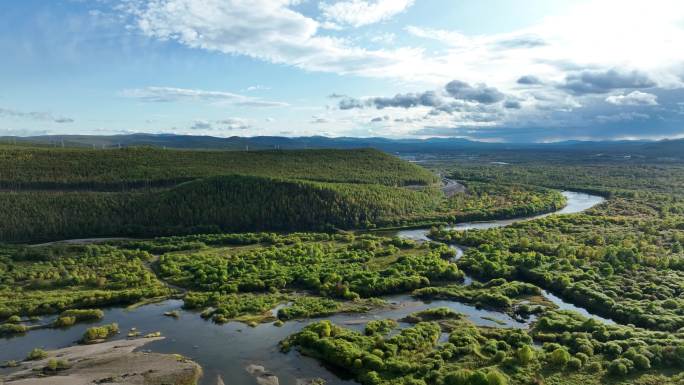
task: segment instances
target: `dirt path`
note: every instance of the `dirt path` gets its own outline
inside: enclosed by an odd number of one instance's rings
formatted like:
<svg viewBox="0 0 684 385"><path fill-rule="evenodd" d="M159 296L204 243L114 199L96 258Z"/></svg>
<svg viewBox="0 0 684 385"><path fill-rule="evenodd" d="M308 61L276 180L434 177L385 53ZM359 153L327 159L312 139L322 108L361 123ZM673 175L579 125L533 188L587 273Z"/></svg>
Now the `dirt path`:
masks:
<svg viewBox="0 0 684 385"><path fill-rule="evenodd" d="M161 282L169 288L175 290L181 295L186 294L188 290L182 287L173 284L168 282L160 277L156 269L155 270L155 265L159 259L159 255L154 255L154 259L148 262L144 262L144 267L149 271Z"/></svg>
<svg viewBox="0 0 684 385"><path fill-rule="evenodd" d="M119 237L103 237L99 238L94 238L72 239L54 241L38 244L32 244L27 247L41 247L53 245L58 244L89 244L100 243L110 241L114 241L137 240L133 238Z"/></svg>

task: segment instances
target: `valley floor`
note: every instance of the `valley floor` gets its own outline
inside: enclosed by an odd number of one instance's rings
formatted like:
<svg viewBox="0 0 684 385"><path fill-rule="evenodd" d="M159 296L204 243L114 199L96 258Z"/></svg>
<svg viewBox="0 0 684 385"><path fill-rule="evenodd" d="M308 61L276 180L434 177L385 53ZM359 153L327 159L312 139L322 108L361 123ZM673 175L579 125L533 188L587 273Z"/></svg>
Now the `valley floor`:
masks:
<svg viewBox="0 0 684 385"><path fill-rule="evenodd" d="M204 384L215 384L218 374L236 384L252 384L276 374L283 385L324 380L337 385L353 380L368 385L393 384L429 385L546 383L551 384L679 384L684 383L684 194L684 168L673 165L552 164L537 159L515 164L438 164L452 179L463 181L467 191L450 196L425 219L443 223L534 215L572 206L558 190L584 191L607 197L606 201L583 212L546 216L526 221L501 221L506 226L479 224L470 228L441 226L424 229L419 241L387 233L317 232L295 233L226 233L189 235L141 240L123 239L87 244L6 245L0 252L0 303L2 359L21 360L34 347L60 348L72 344L89 326L117 322L123 331L160 332L168 338L150 343L149 348L158 353L181 353L205 367ZM108 307L99 320L81 320L68 309ZM119 307L141 301L149 303L128 313ZM249 365L264 366L256 377Z"/></svg>

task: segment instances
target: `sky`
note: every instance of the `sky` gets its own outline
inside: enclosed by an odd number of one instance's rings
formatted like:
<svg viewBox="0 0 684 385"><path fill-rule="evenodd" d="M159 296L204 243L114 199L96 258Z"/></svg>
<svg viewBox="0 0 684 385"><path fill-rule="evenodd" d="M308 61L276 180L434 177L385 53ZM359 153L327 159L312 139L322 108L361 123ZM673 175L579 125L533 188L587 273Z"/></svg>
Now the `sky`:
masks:
<svg viewBox="0 0 684 385"><path fill-rule="evenodd" d="M8 135L169 133L220 136L341 136L406 138L453 137L492 142L546 142L568 140L662 139L684 137L684 0L669 0L169 0L0 0L0 136Z"/></svg>

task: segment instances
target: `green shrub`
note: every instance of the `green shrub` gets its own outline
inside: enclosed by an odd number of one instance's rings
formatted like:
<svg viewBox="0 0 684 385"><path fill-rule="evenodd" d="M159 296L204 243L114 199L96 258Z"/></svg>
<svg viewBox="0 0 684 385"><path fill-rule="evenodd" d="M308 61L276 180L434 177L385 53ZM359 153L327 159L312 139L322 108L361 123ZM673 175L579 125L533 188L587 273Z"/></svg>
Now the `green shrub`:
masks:
<svg viewBox="0 0 684 385"><path fill-rule="evenodd" d="M582 365L584 365L588 362L589 358L586 354L579 352L575 354L575 357L581 361Z"/></svg>
<svg viewBox="0 0 684 385"><path fill-rule="evenodd" d="M633 364L630 360L622 358L611 361L608 367L608 373L614 376L624 376L628 374Z"/></svg>
<svg viewBox="0 0 684 385"><path fill-rule="evenodd" d="M94 320L98 320L104 318L104 312L99 309L71 309L65 311L60 314L60 317L72 317L76 319L76 321Z"/></svg>
<svg viewBox="0 0 684 385"><path fill-rule="evenodd" d="M487 375L487 381L488 385L507 385L508 381L505 375L497 370L491 370Z"/></svg>
<svg viewBox="0 0 684 385"><path fill-rule="evenodd" d="M110 324L88 328L84 334L82 340L85 343L89 343L97 341L106 339L118 333L118 324L114 323Z"/></svg>
<svg viewBox="0 0 684 385"><path fill-rule="evenodd" d="M29 329L29 327L25 325L21 324L14 324L8 323L6 324L0 324L0 336L7 335L19 334L27 332Z"/></svg>
<svg viewBox="0 0 684 385"><path fill-rule="evenodd" d="M385 320L373 320L368 322L365 327L364 331L366 335L384 335L388 334L391 330L397 326L397 321L390 319Z"/></svg>
<svg viewBox="0 0 684 385"><path fill-rule="evenodd" d="M35 348L27 355L26 360L38 360L46 358L48 356L47 352L40 348Z"/></svg>
<svg viewBox="0 0 684 385"><path fill-rule="evenodd" d="M643 370L647 370L651 368L651 362L648 357L642 354L635 354L632 360L633 361L636 368L639 369Z"/></svg>
<svg viewBox="0 0 684 385"><path fill-rule="evenodd" d="M501 350L498 350L491 359L491 362L494 363L501 363L506 357L506 352Z"/></svg>
<svg viewBox="0 0 684 385"><path fill-rule="evenodd" d="M603 368L600 362L591 362L590 364L586 366L586 371L590 373L598 373L602 371L604 369Z"/></svg>
<svg viewBox="0 0 684 385"><path fill-rule="evenodd" d="M621 346L615 342L608 342L603 346L603 350L608 356L612 358L616 358L619 357L623 350Z"/></svg>
<svg viewBox="0 0 684 385"><path fill-rule="evenodd" d="M528 365L535 360L536 355L534 350L530 345L525 345L516 351L516 358L519 364L524 366Z"/></svg>
<svg viewBox="0 0 684 385"><path fill-rule="evenodd" d="M558 348L550 353L548 356L548 361L552 364L559 367L565 367L569 362L571 357L569 353L566 349L562 348Z"/></svg>
<svg viewBox="0 0 684 385"><path fill-rule="evenodd" d="M445 377L444 382L445 385L470 385L470 379L474 373L468 369L460 369L456 371L448 373Z"/></svg>
<svg viewBox="0 0 684 385"><path fill-rule="evenodd" d="M64 360L50 359L44 369L44 372L55 372L68 369L70 366L68 362Z"/></svg>
<svg viewBox="0 0 684 385"><path fill-rule="evenodd" d="M56 327L68 327L74 325L76 322L76 317L70 316L60 316L55 320L54 325Z"/></svg>
<svg viewBox="0 0 684 385"><path fill-rule="evenodd" d="M469 381L469 385L489 385L489 381L487 377L487 374L479 370L478 371L474 371L470 377Z"/></svg>
<svg viewBox="0 0 684 385"><path fill-rule="evenodd" d="M584 354L588 356L593 356L594 352L594 349L592 345L588 344L581 344L577 347L577 351Z"/></svg>
<svg viewBox="0 0 684 385"><path fill-rule="evenodd" d="M580 359L573 357L569 359L567 363L567 368L571 370L580 370L582 366L582 362Z"/></svg>

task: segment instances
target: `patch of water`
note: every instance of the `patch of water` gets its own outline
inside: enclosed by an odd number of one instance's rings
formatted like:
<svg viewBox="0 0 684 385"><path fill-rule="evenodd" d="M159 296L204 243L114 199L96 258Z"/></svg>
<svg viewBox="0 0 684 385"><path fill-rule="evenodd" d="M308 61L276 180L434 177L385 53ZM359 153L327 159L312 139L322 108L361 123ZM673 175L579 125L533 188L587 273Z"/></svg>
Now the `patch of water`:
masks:
<svg viewBox="0 0 684 385"><path fill-rule="evenodd" d="M298 385L298 379L322 378L330 385L350 385L355 383L334 370L320 365L317 361L294 352L283 354L279 351L278 342L316 320L288 321L281 328L270 324L261 324L254 328L235 322L219 325L202 319L197 312L181 310L182 300L168 300L164 302L142 306L133 310L118 308L105 309L105 319L87 324L79 324L67 329L43 329L31 331L27 335L10 338L0 338L0 361L23 359L29 351L36 347L54 349L74 345L88 327L106 323L117 322L122 332L117 338L124 338L128 330L134 327L143 334L160 331L166 339L150 343L144 348L161 353L179 353L192 359L203 367L204 374L201 385L215 385L219 376L233 385L256 385L256 378L245 369L251 364L262 365L267 371L276 375L281 385ZM527 324L514 319L504 313L477 308L460 302L439 300L428 302L416 300L408 295L394 295L385 298L395 305L391 309L374 311L366 314L340 314L324 318L357 330L363 330L366 322L375 319L400 319L413 312L443 306L464 314L475 324L485 326L524 328ZM603 198L580 193L564 192L569 204L557 214L580 212L601 202ZM477 229L506 226L519 221L543 216L510 220L468 223L456 225L454 229ZM400 230L391 235L421 241L427 240L428 229ZM544 295L561 308L576 310L590 316L586 310L575 307L548 293ZM167 317L162 313L177 310L181 313L179 318ZM456 260L463 255L463 248L453 246L456 251ZM465 284L472 282L468 276Z"/></svg>

